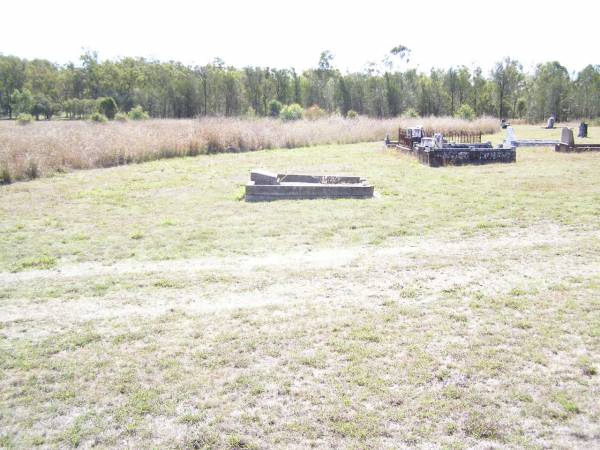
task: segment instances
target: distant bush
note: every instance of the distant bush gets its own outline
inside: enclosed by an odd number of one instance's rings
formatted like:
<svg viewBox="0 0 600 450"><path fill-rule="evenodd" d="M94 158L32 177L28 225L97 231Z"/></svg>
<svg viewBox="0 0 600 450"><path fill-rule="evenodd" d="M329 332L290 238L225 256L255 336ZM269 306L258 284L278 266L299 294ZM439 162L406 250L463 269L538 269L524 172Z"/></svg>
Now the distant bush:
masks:
<svg viewBox="0 0 600 450"><path fill-rule="evenodd" d="M32 123L34 119L32 115L27 113L20 113L17 117L16 119L18 124L22 125L26 125Z"/></svg>
<svg viewBox="0 0 600 450"><path fill-rule="evenodd" d="M317 105L313 105L305 110L304 113L304 118L308 119L309 120L317 120L319 119L327 116L327 112L323 109L321 108Z"/></svg>
<svg viewBox="0 0 600 450"><path fill-rule="evenodd" d="M410 107L403 112L402 117L409 118L416 118L420 117L419 114L414 108Z"/></svg>
<svg viewBox="0 0 600 450"><path fill-rule="evenodd" d="M349 110L346 115L347 118L350 119L356 119L358 117L358 113L357 112L353 110Z"/></svg>
<svg viewBox="0 0 600 450"><path fill-rule="evenodd" d="M0 185L5 184L9 184L12 182L12 178L9 170L8 167L4 166L0 168Z"/></svg>
<svg viewBox="0 0 600 450"><path fill-rule="evenodd" d="M282 120L289 121L298 120L303 118L304 111L302 107L296 103L292 103L294 104L284 106L280 113L280 117Z"/></svg>
<svg viewBox="0 0 600 450"><path fill-rule="evenodd" d="M90 114L90 120L94 122L101 123L105 123L109 120L107 118L104 114L97 112Z"/></svg>
<svg viewBox="0 0 600 450"><path fill-rule="evenodd" d="M475 118L476 114L472 107L467 104L463 104L456 110L455 115L455 117L467 120L472 120Z"/></svg>
<svg viewBox="0 0 600 450"><path fill-rule="evenodd" d="M253 107L249 106L246 112L245 117L249 119L255 119L257 116L255 109Z"/></svg>
<svg viewBox="0 0 600 450"><path fill-rule="evenodd" d="M128 116L126 113L122 112L118 112L115 116L115 120L119 121L124 122L128 121Z"/></svg>
<svg viewBox="0 0 600 450"><path fill-rule="evenodd" d="M100 99L98 105L100 112L110 120L114 119L115 116L118 110L117 105L115 101L112 97L105 97Z"/></svg>
<svg viewBox="0 0 600 450"><path fill-rule="evenodd" d="M128 114L128 118L132 120L145 120L149 118L149 114L143 110L142 106L138 105L130 110Z"/></svg>
<svg viewBox="0 0 600 450"><path fill-rule="evenodd" d="M269 116L274 117L278 117L283 107L283 104L277 100L273 99L268 104L268 112Z"/></svg>

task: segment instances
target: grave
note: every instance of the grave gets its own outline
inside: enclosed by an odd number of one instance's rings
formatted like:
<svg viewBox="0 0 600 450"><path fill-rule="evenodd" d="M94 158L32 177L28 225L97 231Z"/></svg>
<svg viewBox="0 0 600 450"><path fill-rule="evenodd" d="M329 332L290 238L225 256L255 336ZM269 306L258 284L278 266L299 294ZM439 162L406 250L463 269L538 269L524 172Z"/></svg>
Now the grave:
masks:
<svg viewBox="0 0 600 450"><path fill-rule="evenodd" d="M552 117L548 118L547 124L545 128L548 129L553 129L554 127L555 122L555 118L554 116L550 116Z"/></svg>
<svg viewBox="0 0 600 450"><path fill-rule="evenodd" d="M531 139L517 139L513 128L514 127L510 126L506 129L507 133L504 142L503 146L522 147L551 147L561 142L557 140Z"/></svg>
<svg viewBox="0 0 600 450"><path fill-rule="evenodd" d="M560 152L581 152L596 151L600 151L600 144L575 144L575 142L573 134L573 130L567 127L564 127L561 132L561 142L555 145L555 151Z"/></svg>
<svg viewBox="0 0 600 450"><path fill-rule="evenodd" d="M429 146L421 145L417 147L417 155L420 162L431 167L453 166L464 165L474 165L496 163L512 163L516 162L516 149L513 147L493 147L491 142L471 144L459 143L442 143L434 142L433 146Z"/></svg>
<svg viewBox="0 0 600 450"><path fill-rule="evenodd" d="M481 133L464 131L449 134L456 142L448 142L441 133L428 133L419 128L399 129L398 141L392 143L386 135L386 145L416 156L421 163L433 167L453 165L500 163L516 162L516 148L512 145L504 145L494 148L490 142L481 143ZM509 132L515 135L510 126Z"/></svg>
<svg viewBox="0 0 600 450"><path fill-rule="evenodd" d="M250 175L251 181L245 186L245 201L266 201L292 199L338 199L342 198L359 199L373 198L374 187L365 180L357 176L319 175L289 174L274 174L264 170L253 170Z"/></svg>

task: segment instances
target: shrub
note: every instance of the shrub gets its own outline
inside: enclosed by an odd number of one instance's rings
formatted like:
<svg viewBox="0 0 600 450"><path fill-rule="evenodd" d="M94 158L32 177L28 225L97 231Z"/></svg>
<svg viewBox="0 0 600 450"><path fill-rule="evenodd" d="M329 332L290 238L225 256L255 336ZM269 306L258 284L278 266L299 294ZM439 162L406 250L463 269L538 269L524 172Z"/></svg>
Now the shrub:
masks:
<svg viewBox="0 0 600 450"><path fill-rule="evenodd" d="M455 118L456 117L468 120L473 120L476 116L475 112L472 107L467 104L463 104L456 110L455 114Z"/></svg>
<svg viewBox="0 0 600 450"><path fill-rule="evenodd" d="M309 120L317 120L319 119L327 116L327 112L323 109L321 108L317 105L313 105L305 110L304 115L305 118Z"/></svg>
<svg viewBox="0 0 600 450"><path fill-rule="evenodd" d="M255 109L253 107L249 106L246 112L245 117L249 119L254 119L257 117Z"/></svg>
<svg viewBox="0 0 600 450"><path fill-rule="evenodd" d="M25 113L20 113L17 117L16 119L18 124L22 125L26 125L32 123L33 121L33 117L31 114Z"/></svg>
<svg viewBox="0 0 600 450"><path fill-rule="evenodd" d="M414 108L410 107L406 109L402 115L402 117L411 118L416 118L420 117L419 114Z"/></svg>
<svg viewBox="0 0 600 450"><path fill-rule="evenodd" d="M145 120L149 118L149 114L141 107L143 106L138 105L131 109L128 114L128 118L132 120Z"/></svg>
<svg viewBox="0 0 600 450"><path fill-rule="evenodd" d="M123 112L120 112L115 115L115 120L119 121L124 122L128 121L128 116L127 114Z"/></svg>
<svg viewBox="0 0 600 450"><path fill-rule="evenodd" d="M90 114L90 120L94 122L101 123L105 123L109 120L107 118L104 114L97 112Z"/></svg>
<svg viewBox="0 0 600 450"><path fill-rule="evenodd" d="M113 120L118 110L117 105L115 101L112 97L105 97L100 99L98 105L101 113L107 118Z"/></svg>
<svg viewBox="0 0 600 450"><path fill-rule="evenodd" d="M349 110L346 115L347 118L350 119L354 119L358 118L358 114L357 112L353 110Z"/></svg>
<svg viewBox="0 0 600 450"><path fill-rule="evenodd" d="M269 116L274 117L278 117L283 107L283 104L277 100L273 99L268 104L268 112Z"/></svg>
<svg viewBox="0 0 600 450"><path fill-rule="evenodd" d="M280 115L281 120L290 121L302 119L304 111L302 107L299 104L295 103L294 104L288 105L282 108Z"/></svg>
<svg viewBox="0 0 600 450"><path fill-rule="evenodd" d="M0 168L0 185L5 184L9 184L12 182L12 178L9 170L8 167L4 166Z"/></svg>

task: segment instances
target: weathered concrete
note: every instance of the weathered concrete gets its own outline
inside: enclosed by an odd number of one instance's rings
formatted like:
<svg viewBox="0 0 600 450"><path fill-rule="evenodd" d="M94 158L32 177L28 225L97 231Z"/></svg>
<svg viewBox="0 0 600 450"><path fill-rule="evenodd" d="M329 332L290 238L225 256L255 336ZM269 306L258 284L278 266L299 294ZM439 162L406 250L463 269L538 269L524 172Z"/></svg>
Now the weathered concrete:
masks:
<svg viewBox="0 0 600 450"><path fill-rule="evenodd" d="M516 162L516 150L512 148L471 147L461 148L457 146L453 147L446 147L439 149L419 148L417 153L420 162L431 167L453 166L458 165L501 163L512 163Z"/></svg>
<svg viewBox="0 0 600 450"><path fill-rule="evenodd" d="M600 144L575 144L575 142L572 129L564 127L561 133L561 142L555 145L555 151L560 152L579 152L600 151Z"/></svg>
<svg viewBox="0 0 600 450"><path fill-rule="evenodd" d="M251 183L245 186L245 201L266 201L284 199L326 199L349 198L358 199L371 198L374 193L374 186L357 176L322 175L284 174L273 175L265 171L251 171Z"/></svg>
<svg viewBox="0 0 600 450"><path fill-rule="evenodd" d="M250 176L251 180L256 184L265 185L274 185L278 184L278 177L276 174L260 169L256 169L252 171Z"/></svg>
<svg viewBox="0 0 600 450"><path fill-rule="evenodd" d="M286 182L291 183L295 182L302 183L315 183L338 184L352 184L359 183L362 181L360 177L356 176L345 176L331 175L319 176L296 174L278 174L277 177L279 182Z"/></svg>
<svg viewBox="0 0 600 450"><path fill-rule="evenodd" d="M374 191L374 185L350 184L328 184L306 183L282 183L278 185L256 185L250 184L246 185L246 190L245 201L266 201L288 199L339 199L343 198L358 199L372 198Z"/></svg>
<svg viewBox="0 0 600 450"><path fill-rule="evenodd" d="M575 144L574 136L573 134L573 130L567 127L563 127L561 131L561 138L560 143L565 144L568 146L574 146Z"/></svg>

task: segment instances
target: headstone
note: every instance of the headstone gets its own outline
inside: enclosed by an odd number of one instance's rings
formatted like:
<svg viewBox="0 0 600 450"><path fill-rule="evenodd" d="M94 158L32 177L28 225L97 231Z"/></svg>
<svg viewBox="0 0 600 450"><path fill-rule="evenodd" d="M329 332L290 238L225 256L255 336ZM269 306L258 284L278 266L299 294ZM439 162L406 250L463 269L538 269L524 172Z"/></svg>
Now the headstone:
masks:
<svg viewBox="0 0 600 450"><path fill-rule="evenodd" d="M390 141L389 134L386 134L385 141L384 141L386 146L390 145Z"/></svg>
<svg viewBox="0 0 600 450"><path fill-rule="evenodd" d="M516 138L514 130L512 126L508 126L510 127L507 127L507 131L506 138L505 142L511 146L513 145L516 140Z"/></svg>
<svg viewBox="0 0 600 450"><path fill-rule="evenodd" d="M428 137L423 137L421 140L421 146L425 148L433 148L434 146L434 138Z"/></svg>
<svg viewBox="0 0 600 450"><path fill-rule="evenodd" d="M561 143L566 145L570 147L574 147L574 141L573 130L567 127L563 127L565 128L562 128L561 137Z"/></svg>
<svg viewBox="0 0 600 450"><path fill-rule="evenodd" d="M556 117L552 116L548 119L546 128L549 129L553 129L554 127L555 122L555 118Z"/></svg>
<svg viewBox="0 0 600 450"><path fill-rule="evenodd" d="M435 147L440 149L443 148L443 135L440 133L435 133L434 136Z"/></svg>
<svg viewBox="0 0 600 450"><path fill-rule="evenodd" d="M584 122L581 122L579 126L578 135L578 137L585 138L587 137L588 131L588 124Z"/></svg>
<svg viewBox="0 0 600 450"><path fill-rule="evenodd" d="M263 170L259 169L251 170L251 180L257 185L275 185L279 184L276 174Z"/></svg>

